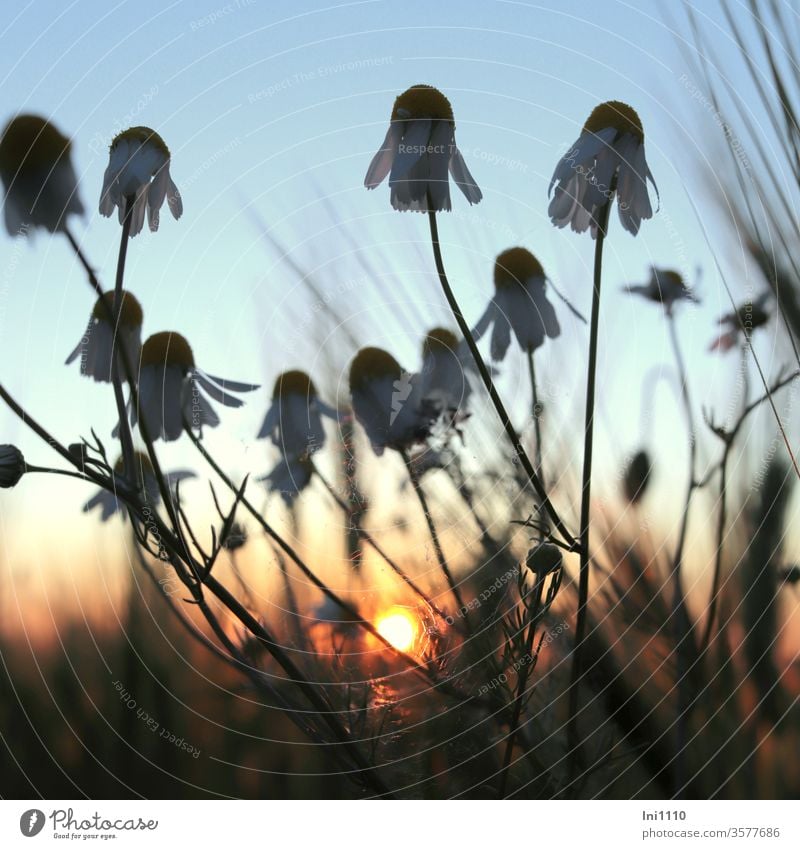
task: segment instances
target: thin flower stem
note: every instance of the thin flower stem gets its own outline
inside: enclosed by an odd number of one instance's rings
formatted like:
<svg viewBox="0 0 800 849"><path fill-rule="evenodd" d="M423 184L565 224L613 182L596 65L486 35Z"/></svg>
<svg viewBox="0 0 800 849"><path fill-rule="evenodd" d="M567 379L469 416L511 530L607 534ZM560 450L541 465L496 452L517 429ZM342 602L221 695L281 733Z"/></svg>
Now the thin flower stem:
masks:
<svg viewBox="0 0 800 849"><path fill-rule="evenodd" d="M133 439L126 410L116 350L119 342L119 326L122 309L123 285L128 244L130 235L133 207L129 200L125 200L125 212L123 217L121 238L118 257L112 311L113 315L113 335L111 371L114 394L119 418L119 429L125 473L130 481L135 479ZM119 348L123 348L124 344L119 344Z"/></svg>
<svg viewBox="0 0 800 849"><path fill-rule="evenodd" d="M533 350L528 350L527 355L532 396L532 404L531 409L534 425L535 447L535 467L543 486L546 487L546 479L543 467L543 455L540 418L541 410L539 402Z"/></svg>
<svg viewBox="0 0 800 849"><path fill-rule="evenodd" d="M567 721L568 771L570 784L575 776L576 768L581 757L581 739L578 726L579 692L583 677L583 651L586 632L590 569L590 520L594 417L597 357L601 295L603 246L606 237L612 200L608 200L599 214L595 245L592 306L587 377L580 521L580 555L578 599L575 640L573 652ZM616 188L616 175L610 187L610 198Z"/></svg>
<svg viewBox="0 0 800 849"><path fill-rule="evenodd" d="M385 551L369 532L360 526L356 525L356 532L360 538L372 548L423 602L433 612L441 619L446 621L447 617L434 602L405 572ZM352 512L347 504L338 494L333 486L319 469L312 459L312 470L325 487L338 506L349 516Z"/></svg>
<svg viewBox="0 0 800 849"><path fill-rule="evenodd" d="M677 691L678 697L676 727L676 749L673 780L679 798L681 789L684 785L685 753L687 733L687 721L691 700L689 694L688 668L691 662L687 655L691 653L693 638L691 620L688 613L682 583L683 556L688 529L688 525L692 496L697 487L696 470L697 441L687 371L678 338L674 311L668 310L667 317L670 340L679 375L681 395L689 440L689 470L687 490L682 513L679 535L673 562L672 575L674 583L672 615L675 647Z"/></svg>
<svg viewBox="0 0 800 849"><path fill-rule="evenodd" d="M714 624L719 593L719 585L721 573L724 537L727 520L727 468L731 442L726 444L720 467L720 478L719 513L717 519L715 558L711 594L705 626L700 641L700 654L704 654L709 645Z"/></svg>
<svg viewBox="0 0 800 849"><path fill-rule="evenodd" d="M172 503L171 494L161 467L145 420L139 416L139 430L147 451L156 479L160 496L173 526L176 530L180 528L177 514ZM99 296L99 303L110 326L116 329L118 325L116 315L116 306L110 306L104 296L103 289L94 270L71 232L65 229L68 240L81 264L86 271L89 284ZM130 361L126 347L120 344L118 353L122 362L124 374L130 391L130 402L134 410L138 408L138 390L133 365ZM126 222L129 233L131 216L126 214L123 224L123 235L120 246L117 273L115 284L115 305L117 300L117 289L121 290L127 249L127 240L124 233ZM124 414L120 421L120 435L124 428L129 428L128 417ZM115 397L118 409L120 398L115 388ZM116 366L116 358L111 362ZM122 407L124 413L124 400Z"/></svg>
<svg viewBox="0 0 800 849"><path fill-rule="evenodd" d="M432 541L439 566L445 577L452 593L458 605L458 609L465 612L465 621L468 627L468 620L466 616L466 609L461 594L448 565L428 503L427 498L421 485L419 478L407 451L401 450L400 452L414 490L423 512Z"/></svg>
<svg viewBox="0 0 800 849"><path fill-rule="evenodd" d="M88 261L80 245L65 222L63 230L78 260L85 270L90 284L94 289L99 298L103 296L103 290L94 270Z"/></svg>
<svg viewBox="0 0 800 849"><path fill-rule="evenodd" d="M800 371L795 371L779 380L761 397L746 405L732 429L728 433L718 428L711 428L724 441L724 450L720 465L721 474L720 485L720 510L717 527L717 542L713 578L706 622L699 645L700 654L704 655L708 650L715 621L720 591L724 534L727 518L726 494L727 488L727 465L736 437L748 416L772 396L800 376Z"/></svg>
<svg viewBox="0 0 800 849"><path fill-rule="evenodd" d="M542 508L550 515L554 525L571 551L578 550L578 542L565 526L549 497L520 442L518 435L512 424L468 325L459 306L446 275L441 252L435 211L429 207L429 218L431 238L437 273L445 296L462 335L469 348L485 387L496 410L515 453L515 457L521 464L540 500Z"/></svg>
<svg viewBox="0 0 800 849"><path fill-rule="evenodd" d="M92 479L81 473L67 470L46 467L42 467L26 463L25 466L25 473L39 473L52 474L71 477L91 483Z"/></svg>

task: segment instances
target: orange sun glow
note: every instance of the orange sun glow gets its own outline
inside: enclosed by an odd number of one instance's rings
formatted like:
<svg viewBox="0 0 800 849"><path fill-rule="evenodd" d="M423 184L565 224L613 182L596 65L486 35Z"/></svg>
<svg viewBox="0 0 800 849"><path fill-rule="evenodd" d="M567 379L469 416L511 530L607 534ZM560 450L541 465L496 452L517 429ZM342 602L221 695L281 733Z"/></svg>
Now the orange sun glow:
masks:
<svg viewBox="0 0 800 849"><path fill-rule="evenodd" d="M394 607L379 616L376 621L376 629L381 636L397 649L401 651L408 651L413 645L417 636L418 620L406 608Z"/></svg>

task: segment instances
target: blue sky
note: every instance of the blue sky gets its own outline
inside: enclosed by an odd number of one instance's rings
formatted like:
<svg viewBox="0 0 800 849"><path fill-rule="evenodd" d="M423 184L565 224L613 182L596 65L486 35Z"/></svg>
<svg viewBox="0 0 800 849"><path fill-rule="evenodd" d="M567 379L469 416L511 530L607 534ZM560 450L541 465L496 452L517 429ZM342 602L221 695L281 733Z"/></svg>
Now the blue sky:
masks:
<svg viewBox="0 0 800 849"><path fill-rule="evenodd" d="M716 226L704 184L720 160L699 161L719 147L719 126L689 88L701 82L688 74L658 2L358 2L333 5L245 0L194 2L13 2L7 2L0 38L0 121L22 110L42 113L74 139L74 158L88 215L76 228L107 287L113 280L120 226L96 213L108 144L116 131L140 123L158 130L172 150L172 174L183 195L185 212L179 223L164 214L158 234L144 233L131 242L126 283L145 306L145 334L171 328L183 332L194 346L197 363L212 373L271 385L278 372L298 365L318 374L329 396L335 393L350 354L341 332L323 343L309 292L253 224L257 216L315 279L350 332L362 343L386 346L409 368L415 368L421 333L448 318L433 273L425 217L391 211L385 185L370 194L361 187L366 166L383 139L394 96L414 82L433 83L451 97L457 124L457 140L485 198L474 208L454 189L454 213L441 221L446 263L469 319L476 320L490 295L493 256L517 242L533 250L560 288L588 315L593 245L588 237L555 230L547 220L547 186L555 164L597 102L615 98L634 105L644 122L649 162L661 192L661 210L634 240L614 220L607 245L599 370L602 405L597 467L604 473L645 440L671 454L662 481L682 489L683 424L669 382L672 369L663 316L619 291L626 281L644 282L650 264L673 266L693 277L701 267L702 307L683 311L680 330L697 402L727 410L737 359L706 355L716 317L730 306L693 208L702 208L706 227ZM62 364L83 331L93 299L63 240L42 234L23 245L0 235L0 346L4 384L67 443L92 426L107 436L115 419L112 394ZM587 334L560 309L565 329L561 339L540 352L541 370L551 390L554 427L579 431ZM244 411L224 413L224 429L209 440L236 471L269 469L273 455L253 441L268 399L262 392ZM54 522L71 520L86 494L70 484L31 482L0 501L3 516L27 529L44 502ZM512 359L504 369L503 387L521 421L529 397L521 362ZM2 441L20 443L35 463L48 455L4 409L0 414ZM643 428L640 399L643 378L666 373L648 426ZM720 240L717 250L742 293L748 286L733 240ZM166 464L194 459L185 445L165 447ZM768 367L782 360L766 337L760 350ZM720 34L717 46L724 60L733 50Z"/></svg>

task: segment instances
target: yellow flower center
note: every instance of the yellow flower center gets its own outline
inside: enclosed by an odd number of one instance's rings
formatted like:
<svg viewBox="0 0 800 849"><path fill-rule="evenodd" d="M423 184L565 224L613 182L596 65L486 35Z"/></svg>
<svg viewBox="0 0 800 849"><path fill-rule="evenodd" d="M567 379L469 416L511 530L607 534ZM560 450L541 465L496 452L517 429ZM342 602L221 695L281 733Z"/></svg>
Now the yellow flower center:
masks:
<svg viewBox="0 0 800 849"><path fill-rule="evenodd" d="M388 377L396 380L402 375L402 370L399 364L392 355L381 349L373 347L368 347L360 350L351 364L349 380L351 390L366 388L370 382Z"/></svg>
<svg viewBox="0 0 800 849"><path fill-rule="evenodd" d="M120 314L120 325L133 328L141 326L143 321L143 313L140 303L131 292L123 290ZM102 298L98 298L92 313L93 319L110 323L109 315L113 315L114 292L110 291L103 294ZM104 301L106 306L102 306Z"/></svg>
<svg viewBox="0 0 800 849"><path fill-rule="evenodd" d="M112 142L110 148L113 151L118 144L123 141L132 141L143 145L148 144L153 146L167 157L170 157L169 149L159 134L150 128L142 126L136 126L122 132L115 137Z"/></svg>
<svg viewBox="0 0 800 849"><path fill-rule="evenodd" d="M541 265L534 255L526 249L521 247L515 247L503 251L496 259L494 270L494 282L497 289L515 287L513 286L524 287L529 278L538 277L542 278L546 275Z"/></svg>
<svg viewBox="0 0 800 849"><path fill-rule="evenodd" d="M160 332L149 337L144 343L141 353L141 365L179 366L185 371L194 367L194 360L192 350L186 339L180 334L173 332Z"/></svg>
<svg viewBox="0 0 800 849"><path fill-rule="evenodd" d="M300 370L290 370L279 375L275 382L273 392L273 401L293 393L305 396L310 398L316 396L317 392L314 384L309 375Z"/></svg>
<svg viewBox="0 0 800 849"><path fill-rule="evenodd" d="M137 475L137 479L141 482L147 476L154 478L155 474L151 463L147 454L143 452L135 451L133 457L133 465ZM120 456L117 460L114 466L114 470L115 474L121 474L124 470L124 457Z"/></svg>
<svg viewBox="0 0 800 849"><path fill-rule="evenodd" d="M458 345L458 341L456 335L451 331L445 328L437 327L430 331L423 342L423 356L432 353L440 353L446 351L455 352Z"/></svg>
<svg viewBox="0 0 800 849"><path fill-rule="evenodd" d="M51 123L36 115L21 115L11 120L5 128L0 143L0 172L12 178L19 174L24 174L30 169L52 168L62 156L69 154L71 145L70 140L61 134Z"/></svg>
<svg viewBox="0 0 800 849"><path fill-rule="evenodd" d="M643 127L640 118L634 109L625 103L618 101L610 101L599 105L592 111L583 128L583 133L597 133L603 129L612 128L621 133L629 133L635 136L640 142L644 141Z"/></svg>
<svg viewBox="0 0 800 849"><path fill-rule="evenodd" d="M424 118L448 121L454 125L454 117L450 102L439 90L429 85L419 84L411 87L397 97L392 110L391 120L404 120ZM402 109L404 114L399 114Z"/></svg>

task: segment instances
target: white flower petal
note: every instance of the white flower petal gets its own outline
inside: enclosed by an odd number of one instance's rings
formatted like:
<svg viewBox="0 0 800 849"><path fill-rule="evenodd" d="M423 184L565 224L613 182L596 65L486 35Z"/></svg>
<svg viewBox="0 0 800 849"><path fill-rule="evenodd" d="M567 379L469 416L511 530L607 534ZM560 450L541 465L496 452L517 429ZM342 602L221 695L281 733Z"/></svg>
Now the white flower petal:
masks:
<svg viewBox="0 0 800 849"><path fill-rule="evenodd" d="M465 196L470 204L476 204L480 202L483 196L481 191L471 174L458 148L455 148L449 164L450 173L454 180Z"/></svg>
<svg viewBox="0 0 800 849"><path fill-rule="evenodd" d="M397 148L403 133L403 123L395 121L391 123L381 147L374 157L365 176L364 184L369 190L377 187L386 177L391 169L397 153Z"/></svg>

